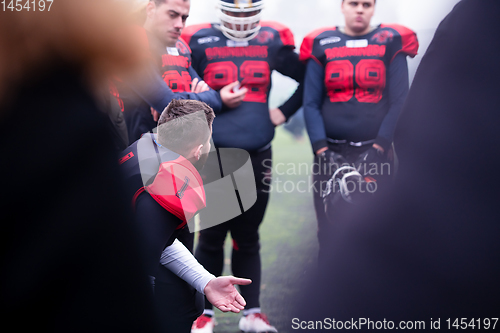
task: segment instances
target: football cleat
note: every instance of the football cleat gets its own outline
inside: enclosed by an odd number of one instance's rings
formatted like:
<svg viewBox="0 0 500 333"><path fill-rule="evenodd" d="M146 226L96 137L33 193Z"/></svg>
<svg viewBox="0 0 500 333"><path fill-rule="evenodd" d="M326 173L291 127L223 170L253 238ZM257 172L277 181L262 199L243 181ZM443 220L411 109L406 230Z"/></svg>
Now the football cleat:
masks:
<svg viewBox="0 0 500 333"><path fill-rule="evenodd" d="M270 324L268 320L266 315L261 313L253 313L248 315L241 318L239 322L239 329L244 332L253 333L274 332L278 332L276 328Z"/></svg>
<svg viewBox="0 0 500 333"><path fill-rule="evenodd" d="M218 16L221 22L220 29L226 37L232 40L241 42L250 40L256 36L261 28L259 23L261 18L261 12L264 6L263 0L218 0L217 7Z"/></svg>
<svg viewBox="0 0 500 333"><path fill-rule="evenodd" d="M210 317L203 314L195 320L192 325L191 332L192 333L213 333L214 326L216 325L216 322L214 317Z"/></svg>

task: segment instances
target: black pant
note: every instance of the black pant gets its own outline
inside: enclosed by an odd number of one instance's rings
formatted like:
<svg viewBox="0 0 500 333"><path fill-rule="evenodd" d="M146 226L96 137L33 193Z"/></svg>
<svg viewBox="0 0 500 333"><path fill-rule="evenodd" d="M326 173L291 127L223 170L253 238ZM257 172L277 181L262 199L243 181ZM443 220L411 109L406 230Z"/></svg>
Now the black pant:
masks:
<svg viewBox="0 0 500 333"><path fill-rule="evenodd" d="M194 247L194 233L191 233L188 227L184 227L183 229L178 232L176 238L192 253L193 253Z"/></svg>
<svg viewBox="0 0 500 333"><path fill-rule="evenodd" d="M211 273L217 276L222 274L224 263L224 242L229 230L233 239L232 262L232 271L235 276L250 279L254 282L247 286L240 286L240 290L247 303L247 308L259 307L261 271L260 249L258 229L263 219L269 197L271 177L271 163L272 153L270 148L261 152L250 153L251 160L255 178L257 193L257 199L255 204L241 215L226 222L204 230L200 230L199 241L195 254L199 262ZM211 309L212 305L205 300L205 309ZM203 220L203 210L200 214L200 219Z"/></svg>
<svg viewBox="0 0 500 333"><path fill-rule="evenodd" d="M163 332L190 332L193 321L203 313L203 295L197 291L186 282L164 267L160 267L156 278L154 282L154 295L158 313L162 326Z"/></svg>

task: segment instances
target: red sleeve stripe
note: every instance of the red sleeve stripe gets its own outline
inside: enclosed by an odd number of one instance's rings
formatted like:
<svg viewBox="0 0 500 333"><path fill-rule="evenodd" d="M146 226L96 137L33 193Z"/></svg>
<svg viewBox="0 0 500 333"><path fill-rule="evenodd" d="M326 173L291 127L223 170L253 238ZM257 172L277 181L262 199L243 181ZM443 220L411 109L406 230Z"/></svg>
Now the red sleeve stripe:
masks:
<svg viewBox="0 0 500 333"><path fill-rule="evenodd" d="M390 28L396 30L400 34L402 43L402 48L395 53L391 61L395 58L396 55L400 53L404 53L413 58L418 54L419 43L415 33L410 29L398 24L381 24L381 28Z"/></svg>
<svg viewBox="0 0 500 333"><path fill-rule="evenodd" d="M261 21L261 26L265 27L269 27L279 32L281 41L284 45L291 46L295 47L294 37L293 34L290 29L286 26L278 22L274 21Z"/></svg>
<svg viewBox="0 0 500 333"><path fill-rule="evenodd" d="M327 28L320 28L313 31L306 36L303 41L301 45L299 59L300 60L304 62L311 58L314 58L316 62L317 62L321 65L318 59L315 58L312 54L312 50L315 38L322 33L328 30L336 30L336 27L329 27Z"/></svg>
<svg viewBox="0 0 500 333"><path fill-rule="evenodd" d="M136 203L136 202L140 194L141 194L146 190L144 189L146 188L142 187L138 190L137 190L132 199L132 208L135 213Z"/></svg>
<svg viewBox="0 0 500 333"><path fill-rule="evenodd" d="M205 29L211 28L213 26L209 23L205 23L207 24L200 24L189 26L184 28L182 32L181 37L186 43L186 44L190 44L190 41L193 35L200 30Z"/></svg>
<svg viewBox="0 0 500 333"><path fill-rule="evenodd" d="M191 55L192 52L191 49L186 41L181 37L180 36L178 40L181 42L181 43L185 45Z"/></svg>

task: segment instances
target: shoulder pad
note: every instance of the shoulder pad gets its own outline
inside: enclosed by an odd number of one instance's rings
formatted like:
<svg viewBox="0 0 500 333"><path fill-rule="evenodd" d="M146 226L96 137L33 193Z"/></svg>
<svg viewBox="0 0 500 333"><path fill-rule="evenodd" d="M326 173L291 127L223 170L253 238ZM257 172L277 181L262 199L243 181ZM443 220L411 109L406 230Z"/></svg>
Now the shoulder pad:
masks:
<svg viewBox="0 0 500 333"><path fill-rule="evenodd" d="M164 208L183 221L178 228L183 227L189 220L195 216L197 212L206 206L206 198L201 177L196 169L191 163L181 156L177 159L172 161L163 162L160 166L158 173L151 185L145 187L145 190Z"/></svg>
<svg viewBox="0 0 500 333"><path fill-rule="evenodd" d="M403 53L413 58L417 55L419 46L418 40L415 32L408 28L404 26L397 24L381 24L380 28L390 28L396 31L400 36L402 45L401 49L394 54L393 58L399 53Z"/></svg>
<svg viewBox="0 0 500 333"><path fill-rule="evenodd" d="M191 54L192 52L188 44L188 43L185 42L181 36L176 43L176 47L180 52L182 54Z"/></svg>
<svg viewBox="0 0 500 333"><path fill-rule="evenodd" d="M204 24L200 24L192 25L185 27L182 31L181 38L188 44L190 44L192 36L202 29L208 29L213 27L210 23L206 23Z"/></svg>
<svg viewBox="0 0 500 333"><path fill-rule="evenodd" d="M281 41L285 46L291 46L295 47L294 37L292 32L291 31L288 27L278 22L272 21L261 21L261 23L260 23L262 27L267 27L271 28L275 30L279 33Z"/></svg>
<svg viewBox="0 0 500 333"><path fill-rule="evenodd" d="M319 35L326 31L331 30L333 31L336 30L336 27L323 27L325 28L320 28L315 30L310 33L304 38L300 48L300 51L299 60L305 62L310 59L314 57L315 58L312 54L313 49L314 41Z"/></svg>

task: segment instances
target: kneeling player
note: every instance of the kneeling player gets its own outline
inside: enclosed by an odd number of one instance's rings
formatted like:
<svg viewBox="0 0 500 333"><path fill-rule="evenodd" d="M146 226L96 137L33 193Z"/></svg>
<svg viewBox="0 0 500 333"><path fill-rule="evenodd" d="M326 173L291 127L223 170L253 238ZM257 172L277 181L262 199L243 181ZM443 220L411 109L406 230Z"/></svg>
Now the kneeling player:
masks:
<svg viewBox="0 0 500 333"><path fill-rule="evenodd" d="M189 332L193 321L200 315L203 307L203 297L200 293L205 294L208 300L222 311L238 312L244 308L245 301L232 284L249 285L252 280L229 277L215 277L204 269L181 243L175 239L179 233L201 208L205 207L205 194L202 181L198 172L203 166L210 148L211 126L214 114L211 108L203 102L188 100L173 100L163 112L159 120L158 134L146 134L123 152L120 163L127 182L129 194L132 200L138 227L144 232L147 258L147 268L154 281L154 292L160 319L165 330L171 332Z"/></svg>
<svg viewBox="0 0 500 333"><path fill-rule="evenodd" d="M269 166L272 158L271 147L275 127L283 122L302 106L302 90L301 85L292 97L279 108L269 109L268 100L271 84L271 71L276 70L300 83L303 79L305 68L294 51L294 39L290 29L276 22L260 22L261 11L263 7L263 0L244 1L228 0L218 0L218 12L221 22L216 24L203 24L185 27L182 36L192 50L193 67L210 87L219 92L224 105L214 122L214 143L217 148L234 148L243 149L249 152L257 186L257 202L241 215L227 222L200 232L199 244L196 250L196 258L213 274L221 274L223 267L223 244L229 231L233 240L232 260L231 267L234 274L252 279L253 283L240 289L248 304L239 323L239 328L245 332L277 332L276 328L271 325L266 317L261 311L259 299L261 270L259 236L259 227L263 219L269 197L271 170ZM206 301L204 316L193 325L193 332L211 332L214 324L212 305ZM203 221L204 217L202 212L199 220Z"/></svg>

